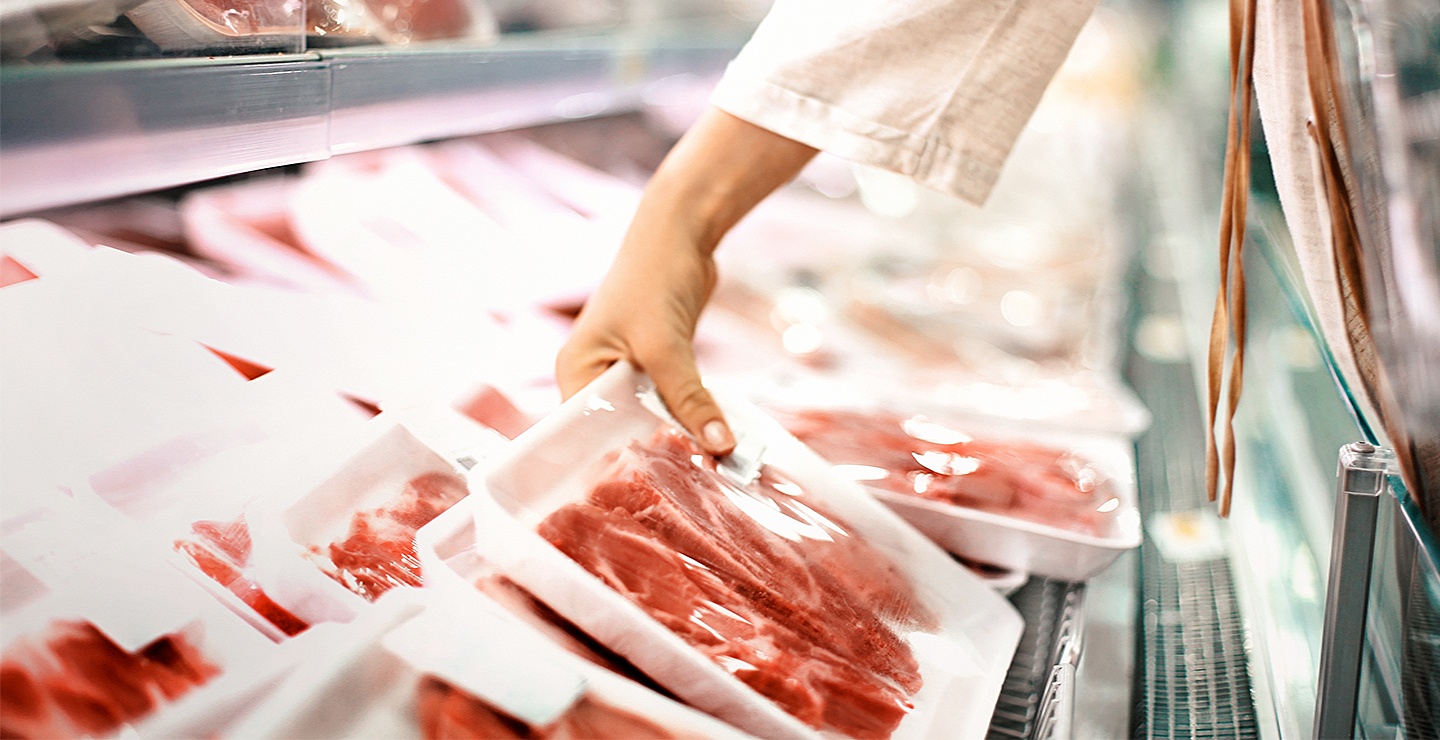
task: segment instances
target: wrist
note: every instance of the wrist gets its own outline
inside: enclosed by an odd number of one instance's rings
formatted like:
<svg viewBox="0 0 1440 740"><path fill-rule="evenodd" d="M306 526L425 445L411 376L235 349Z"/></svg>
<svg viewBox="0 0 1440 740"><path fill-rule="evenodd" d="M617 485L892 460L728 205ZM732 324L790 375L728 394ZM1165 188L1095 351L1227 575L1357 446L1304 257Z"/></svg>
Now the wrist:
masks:
<svg viewBox="0 0 1440 740"><path fill-rule="evenodd" d="M719 110L711 108L680 140L661 164L648 185L637 217L666 219L683 231L688 243L708 256L728 231L763 199L781 185L795 177L817 150Z"/></svg>

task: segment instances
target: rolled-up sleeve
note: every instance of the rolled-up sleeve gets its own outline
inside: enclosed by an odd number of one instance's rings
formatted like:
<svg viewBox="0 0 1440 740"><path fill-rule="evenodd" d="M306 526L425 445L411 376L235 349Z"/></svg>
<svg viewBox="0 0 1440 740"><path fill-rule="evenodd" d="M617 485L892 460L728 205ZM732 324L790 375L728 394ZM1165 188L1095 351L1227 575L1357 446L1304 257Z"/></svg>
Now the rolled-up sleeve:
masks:
<svg viewBox="0 0 1440 740"><path fill-rule="evenodd" d="M1098 0L778 0L730 66L710 99L718 108L767 129L851 161L903 173L925 185L979 204L987 198L1015 141Z"/></svg>

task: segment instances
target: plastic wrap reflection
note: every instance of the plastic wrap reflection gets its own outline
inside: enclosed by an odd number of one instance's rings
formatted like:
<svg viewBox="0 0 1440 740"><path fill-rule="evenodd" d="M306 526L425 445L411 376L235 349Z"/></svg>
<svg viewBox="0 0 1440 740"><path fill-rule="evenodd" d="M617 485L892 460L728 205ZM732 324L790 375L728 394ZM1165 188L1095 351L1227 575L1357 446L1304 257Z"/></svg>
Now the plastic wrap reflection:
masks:
<svg viewBox="0 0 1440 740"><path fill-rule="evenodd" d="M358 511L353 514L347 535L323 549L312 547L310 552L325 573L351 591L371 601L395 586L418 586L422 585L420 561L415 548L415 537L418 530L468 494L464 481L457 475L446 473L426 473L412 479L389 505L375 509Z"/></svg>
<svg viewBox="0 0 1440 740"><path fill-rule="evenodd" d="M1083 534L1101 534L1120 505L1105 474L1092 463L1068 451L1025 442L977 440L960 431L919 417L907 417L883 411L825 410L810 409L776 414L789 431L838 467L848 477L883 490L1019 518Z"/></svg>
<svg viewBox="0 0 1440 740"><path fill-rule="evenodd" d="M847 527L783 473L765 465L757 480L742 490L726 480L688 437L666 426L647 441L636 441L620 451L585 500L560 508L539 524L540 535L727 671L807 724L857 737L887 737L910 710L921 681L919 668L904 633L933 628L934 617L918 602L908 578L889 558L847 532Z"/></svg>

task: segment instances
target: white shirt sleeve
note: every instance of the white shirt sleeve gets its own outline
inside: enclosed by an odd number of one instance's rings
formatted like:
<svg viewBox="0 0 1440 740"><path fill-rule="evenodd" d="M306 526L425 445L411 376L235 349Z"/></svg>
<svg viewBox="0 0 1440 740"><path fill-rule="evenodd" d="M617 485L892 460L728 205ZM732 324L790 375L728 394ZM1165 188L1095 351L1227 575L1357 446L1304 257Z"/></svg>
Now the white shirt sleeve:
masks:
<svg viewBox="0 0 1440 740"><path fill-rule="evenodd" d="M903 173L928 186L980 204L987 198L1014 143L1098 0L778 0L733 62L712 95L712 103L724 111L785 136L852 161Z"/></svg>

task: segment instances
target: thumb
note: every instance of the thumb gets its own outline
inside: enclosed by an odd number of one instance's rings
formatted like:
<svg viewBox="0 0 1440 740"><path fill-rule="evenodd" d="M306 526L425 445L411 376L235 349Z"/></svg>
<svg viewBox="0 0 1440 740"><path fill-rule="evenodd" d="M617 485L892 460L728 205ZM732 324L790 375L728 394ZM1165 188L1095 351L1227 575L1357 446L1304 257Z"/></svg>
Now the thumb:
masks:
<svg viewBox="0 0 1440 740"><path fill-rule="evenodd" d="M703 450L712 455L725 455L733 451L735 444L734 437L718 405L702 383L691 347L687 345L682 350L669 353L664 361L645 365L644 369L655 383L657 391L676 420L698 440Z"/></svg>

